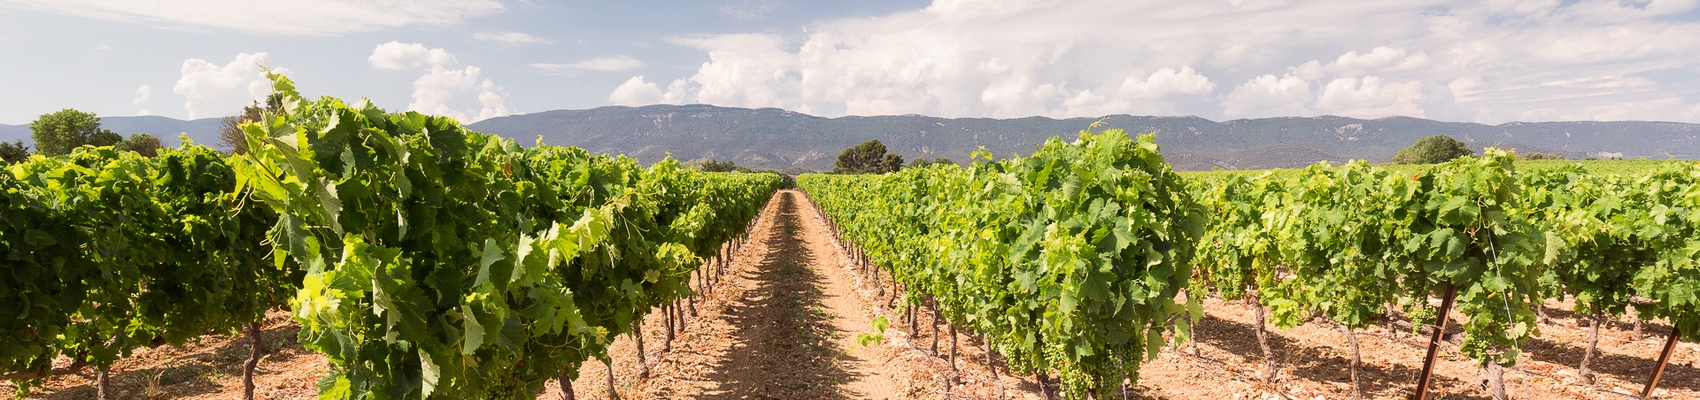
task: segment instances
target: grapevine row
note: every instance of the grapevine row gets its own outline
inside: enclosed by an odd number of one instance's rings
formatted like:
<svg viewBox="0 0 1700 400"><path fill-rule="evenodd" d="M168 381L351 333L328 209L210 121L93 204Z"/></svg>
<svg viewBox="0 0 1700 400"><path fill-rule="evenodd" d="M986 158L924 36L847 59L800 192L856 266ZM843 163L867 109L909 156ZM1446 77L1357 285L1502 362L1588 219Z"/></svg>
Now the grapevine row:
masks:
<svg viewBox="0 0 1700 400"><path fill-rule="evenodd" d="M1538 334L1537 311L1546 300L1574 295L1577 311L1595 323L1627 311L1667 320L1691 340L1700 326L1700 269L1692 261L1700 246L1690 221L1700 219L1700 164L1674 163L1638 174L1590 174L1576 167L1528 172L1516 171L1512 153L1496 150L1430 167L1392 171L1359 161L1336 167L1320 164L1291 174L1220 174L1182 183L1162 166L1125 164L1124 152L1137 160L1160 160L1146 137L1131 145L1120 132L1105 132L1067 145L1053 138L1032 157L992 162L984 157L968 167L936 166L877 176L807 175L798 179L848 246L852 259L890 273L912 307L931 299L948 320L983 333L1019 373L1036 373L1042 387L1049 370L1060 373L1071 398L1103 393L1137 372L1139 355L1156 354L1165 331L1184 342L1200 312L1193 306L1208 290L1256 305L1266 361L1263 379L1273 379L1275 370L1263 323L1288 328L1320 319L1346 332L1353 346L1353 393L1359 395L1355 331L1393 318L1401 310L1413 317L1413 329L1433 322L1433 343L1442 344L1447 318L1437 318L1433 298L1465 315L1460 350L1487 368L1491 390L1502 397L1501 367L1513 365L1531 336ZM1127 244L1144 242L1151 249L1141 261ZM1133 171L1145 172L1132 181L1117 181Z"/></svg>
<svg viewBox="0 0 1700 400"><path fill-rule="evenodd" d="M1525 174L1523 178L1529 198L1523 203L1543 224L1546 246L1543 258L1549 267L1541 280L1544 297L1574 296L1574 311L1590 321L1589 342L1579 368L1584 379L1592 382L1589 365L1597 344L1599 326L1612 317L1635 311L1638 330L1642 317L1666 318L1676 329L1669 339L1700 339L1700 296L1700 267L1694 264L1695 250L1700 243L1694 224L1700 221L1700 217L1691 213L1700 202L1700 163L1672 162L1650 170L1624 174L1597 174L1577 166ZM1649 382L1644 394L1649 394L1654 382Z"/></svg>
<svg viewBox="0 0 1700 400"><path fill-rule="evenodd" d="M6 224L0 227L0 251L8 255L0 279L0 332L8 343L0 348L0 372L18 384L21 395L53 372L53 361L63 355L71 358L73 367L91 366L99 369L103 389L108 366L138 348L182 343L206 333L227 333L256 324L266 311L290 296L291 269L264 259L271 250L262 242L277 214L248 204L232 190L237 178L222 156L209 148L188 146L181 149L168 149L153 159L108 148L87 148L61 158L35 157L0 174Z"/></svg>
<svg viewBox="0 0 1700 400"><path fill-rule="evenodd" d="M1700 272L1692 263L1695 238L1688 211L1698 204L1696 164L1673 162L1652 170L1619 174L1591 174L1576 165L1539 171L1515 171L1510 153L1491 150L1482 157L1460 159L1440 166L1395 173L1357 161L1337 168L1320 164L1294 174L1222 175L1193 183L1201 202L1217 213L1199 248L1203 274L1226 299L1245 297L1274 311L1276 326L1290 327L1321 315L1351 331L1375 319L1390 321L1395 309L1404 309L1417 320L1436 318L1428 299L1454 287L1466 318L1463 351L1488 366L1490 390L1503 397L1497 367L1513 365L1521 345L1539 330L1533 315L1546 300L1573 296L1575 311L1591 322L1589 342L1579 367L1583 378L1592 381L1589 366L1603 320L1634 308L1638 315L1665 318L1681 332L1694 339L1697 279ZM1265 380L1273 376L1273 363L1266 360ZM1647 395L1656 383L1656 376L1642 392Z"/></svg>
<svg viewBox="0 0 1700 400"><path fill-rule="evenodd" d="M1195 183L1201 203L1222 217L1213 220L1200 245L1200 277L1214 285L1225 299L1245 298L1261 311L1266 306L1276 327L1290 328L1320 316L1344 329L1355 349L1355 331L1383 318L1389 306L1403 301L1406 307L1427 308L1432 293L1448 304L1455 300L1467 319L1462 351L1493 370L1514 363L1522 345L1535 330L1535 318L1531 308L1541 272L1539 232L1520 208L1512 155L1492 149L1480 158L1463 158L1408 175L1396 175L1359 161L1333 168L1321 163L1289 177L1266 174L1252 179L1233 174L1221 180ZM1267 357L1262 379L1273 379L1274 367L1260 315L1258 336ZM1357 369L1359 355L1354 352L1352 364L1354 396L1358 394Z"/></svg>
<svg viewBox="0 0 1700 400"><path fill-rule="evenodd" d="M86 148L62 158L35 157L0 175L7 224L0 226L8 273L0 276L0 332L21 345L0 346L0 369L25 391L48 375L89 365L102 369L136 348L250 327L269 309L287 302L307 347L330 357L333 370L320 381L321 397L530 398L546 380L572 376L588 358L607 360L607 346L657 306L675 305L708 288L715 271L702 270L705 261L742 236L781 180L775 174L709 173L685 169L671 158L646 169L627 157L592 155L582 149L541 145L523 149L511 140L468 131L452 120L413 113L388 114L364 102L352 106L333 98L303 99L287 78L273 75L274 89L284 98L284 109L243 126L251 152L227 158L208 148L187 145L153 160L105 148ZM53 371L53 360L65 355L75 363Z"/></svg>
<svg viewBox="0 0 1700 400"><path fill-rule="evenodd" d="M840 236L866 253L864 259L887 271L908 290L904 301L913 307L929 297L947 320L981 333L1017 373L1044 376L1056 370L1071 397L1106 396L1126 378L1137 378L1138 366L1163 348L1165 332L1186 336L1188 323L1201 316L1199 297L1177 304L1176 295L1187 289L1194 240L1204 227L1203 216L1180 177L1164 161L1150 135L1133 138L1114 130L1099 134L1085 133L1073 144L1052 138L1030 157L991 161L982 153L969 168L950 164L908 169L889 175L803 175L796 180L838 228Z"/></svg>

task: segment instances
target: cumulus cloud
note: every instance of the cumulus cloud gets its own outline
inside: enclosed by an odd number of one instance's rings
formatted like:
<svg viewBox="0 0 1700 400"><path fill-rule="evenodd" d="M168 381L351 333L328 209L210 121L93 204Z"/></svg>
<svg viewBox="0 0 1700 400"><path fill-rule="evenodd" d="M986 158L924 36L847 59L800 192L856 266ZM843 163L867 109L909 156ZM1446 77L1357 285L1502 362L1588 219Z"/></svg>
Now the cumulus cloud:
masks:
<svg viewBox="0 0 1700 400"><path fill-rule="evenodd" d="M448 116L468 123L499 116L511 114L505 104L506 92L489 79L480 79L481 69L474 66L469 66L462 69L448 69L438 65L432 65L427 73L414 81L412 99L408 106L409 110L428 114ZM475 112L463 111L447 104L459 95L476 93L479 110Z"/></svg>
<svg viewBox="0 0 1700 400"><path fill-rule="evenodd" d="M516 32L480 32L474 34L474 38L478 40L500 43L505 45L544 44L551 43L550 41L539 37L528 34Z"/></svg>
<svg viewBox="0 0 1700 400"><path fill-rule="evenodd" d="M483 70L476 66L455 67L458 60L445 49L428 47L420 43L403 43L392 41L377 46L367 60L374 68L400 70L423 70L423 74L412 83L413 90L408 110L435 115L448 116L466 123L512 114L507 105L508 92L488 78L481 78Z"/></svg>
<svg viewBox="0 0 1700 400"><path fill-rule="evenodd" d="M618 55L611 57L604 57L585 60L573 63L565 64L534 63L529 66L549 72L578 71L622 71L640 68L647 65L640 60L624 55Z"/></svg>
<svg viewBox="0 0 1700 400"><path fill-rule="evenodd" d="M1083 89L1077 92L1064 90L1071 93L1052 114L1071 117L1082 116L1100 116L1112 114L1173 114L1182 112L1173 104L1175 100L1205 100L1214 92L1217 84L1188 66L1182 66L1180 70L1164 67L1148 75L1137 74L1126 78L1120 85Z"/></svg>
<svg viewBox="0 0 1700 400"><path fill-rule="evenodd" d="M1325 86L1317 100L1317 107L1329 113L1346 116L1374 118L1382 116L1395 115L1418 117L1425 117L1424 111L1417 103L1425 98L1422 89L1422 83L1417 81L1401 82L1388 82L1378 76L1368 76L1361 79L1348 77L1334 79Z"/></svg>
<svg viewBox="0 0 1700 400"><path fill-rule="evenodd" d="M710 60L702 64L695 75L689 79L693 84L697 101L703 103L755 108L766 107L794 108L802 105L798 98L801 94L797 57L781 48L785 40L781 36L770 34L731 34L677 38L671 39L673 43L699 48L707 51Z"/></svg>
<svg viewBox="0 0 1700 400"><path fill-rule="evenodd" d="M1358 73L1366 71L1389 70L1407 70L1425 67L1431 62L1428 56L1422 52L1411 54L1404 49L1383 46L1377 47L1366 53L1360 54L1356 51L1350 51L1340 56L1325 69L1337 73Z"/></svg>
<svg viewBox="0 0 1700 400"><path fill-rule="evenodd" d="M1120 89L1125 95L1144 98L1159 98L1174 95L1201 95L1211 93L1216 86L1208 78L1198 73L1190 67L1184 66L1179 72L1171 68L1162 68L1141 81L1131 77L1124 81Z"/></svg>
<svg viewBox="0 0 1700 400"><path fill-rule="evenodd" d="M674 81L669 87L667 91L662 91L655 83L647 82L642 75L631 78L623 83L610 94L609 101L616 105L633 106L638 106L656 104L679 104L683 99L686 81L682 79Z"/></svg>
<svg viewBox="0 0 1700 400"><path fill-rule="evenodd" d="M1313 96L1309 82L1303 78L1289 74L1278 78L1267 74L1256 77L1237 87L1229 94L1224 102L1224 115L1232 117L1246 117L1280 115L1307 115L1311 113L1307 105Z"/></svg>
<svg viewBox="0 0 1700 400"><path fill-rule="evenodd" d="M1627 2L1595 0L1573 2L1432 0L1366 3L1345 0L1200 2L1180 0L1143 1L937 0L923 10L818 22L801 34L753 33L680 37L669 42L703 51L709 59L690 73L626 82L609 101L654 100L661 83L683 78L681 99L729 106L778 107L827 115L920 114L973 117L1090 116L1117 113L1193 114L1209 117L1267 117L1329 113L1360 117L1398 115L1456 118L1495 123L1541 115L1565 115L1587 120L1632 117L1614 104L1639 104L1670 119L1694 120L1690 99L1700 98L1700 88L1671 77L1699 69L1700 23L1689 17L1700 3L1692 0Z"/></svg>
<svg viewBox="0 0 1700 400"><path fill-rule="evenodd" d="M181 67L181 76L173 88L173 93L185 96L187 100L184 105L191 119L222 116L234 114L254 101L262 99L271 92L270 82L266 78L262 69L269 64L267 53L240 53L231 61L221 66L203 59L187 59ZM151 89L144 86L137 91L143 97L151 97ZM288 72L281 68L271 68L275 72Z"/></svg>
<svg viewBox="0 0 1700 400"><path fill-rule="evenodd" d="M207 29L269 35L331 35L420 25L425 26L457 25L469 18L493 14L504 10L502 4L494 0L418 0L401 2L386 0L302 0L280 1L242 0L185 0L163 1L99 0L0 0L25 8L84 17L129 22L171 28Z"/></svg>
<svg viewBox="0 0 1700 400"><path fill-rule="evenodd" d="M151 115L151 112L146 108L147 102L151 99L152 91L151 87L147 85L142 85L136 89L137 97L133 100L133 104L139 109L135 115L141 116L144 115Z"/></svg>
<svg viewBox="0 0 1700 400"><path fill-rule="evenodd" d="M637 76L628 80L615 89L609 96L609 101L616 105L631 106L638 106L662 103L665 94L654 83L646 82L642 76Z"/></svg>
<svg viewBox="0 0 1700 400"><path fill-rule="evenodd" d="M404 44L397 41L392 41L375 47L372 53L368 58L368 62L375 67L382 69L408 69L422 66L451 64L456 62L454 57L441 48L429 48L419 43L412 43Z"/></svg>

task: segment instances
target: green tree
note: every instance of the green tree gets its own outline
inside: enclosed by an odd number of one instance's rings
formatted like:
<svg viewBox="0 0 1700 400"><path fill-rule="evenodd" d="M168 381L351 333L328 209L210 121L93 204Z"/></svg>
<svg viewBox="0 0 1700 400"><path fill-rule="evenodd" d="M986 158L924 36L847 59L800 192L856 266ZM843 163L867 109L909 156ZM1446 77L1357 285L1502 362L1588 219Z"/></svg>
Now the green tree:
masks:
<svg viewBox="0 0 1700 400"><path fill-rule="evenodd" d="M28 158L30 151L29 147L20 141L15 141L11 143L0 142L0 161L10 164L19 162Z"/></svg>
<svg viewBox="0 0 1700 400"><path fill-rule="evenodd" d="M65 109L60 111L43 115L37 120L31 123L32 135L39 153L49 156L69 154L71 150L84 145L105 146L112 145L124 139L117 134L100 128L100 120L95 114L69 109Z"/></svg>
<svg viewBox="0 0 1700 400"><path fill-rule="evenodd" d="M955 161L943 157L930 160L923 158L918 158L910 162L909 167L913 168L916 167L925 167L930 165L945 164L955 164Z"/></svg>
<svg viewBox="0 0 1700 400"><path fill-rule="evenodd" d="M729 160L723 162L721 161L710 159L699 165L698 169L705 172L752 172L748 168L740 167L735 164L735 161Z"/></svg>
<svg viewBox="0 0 1700 400"><path fill-rule="evenodd" d="M838 156L834 173L849 174L877 174L897 171L902 168L904 162L900 155L888 153L884 144L875 138L847 149Z"/></svg>
<svg viewBox="0 0 1700 400"><path fill-rule="evenodd" d="M1518 154L1516 158L1519 160L1566 160L1566 157L1561 155L1536 152Z"/></svg>
<svg viewBox="0 0 1700 400"><path fill-rule="evenodd" d="M1474 155L1472 150L1463 142L1445 135L1435 135L1420 139L1412 145L1397 152L1392 161L1397 164L1429 164L1446 162L1459 157Z"/></svg>
<svg viewBox="0 0 1700 400"><path fill-rule="evenodd" d="M275 93L267 97L264 107L257 101L251 105L244 108L240 114L224 117L221 121L221 126L219 134L220 147L227 149L228 153L238 155L247 153L248 142L244 133L239 127L244 122L261 122L262 113L268 111L276 113L282 110L282 97Z"/></svg>
<svg viewBox="0 0 1700 400"><path fill-rule="evenodd" d="M894 172L900 170L904 164L903 158L899 155L894 153L886 153L880 165L882 173L887 172Z"/></svg>
<svg viewBox="0 0 1700 400"><path fill-rule="evenodd" d="M159 149L163 148L162 142L156 137L152 135L144 133L131 134L129 138L114 144L113 145L115 149L123 151L133 151L147 157L157 157Z"/></svg>

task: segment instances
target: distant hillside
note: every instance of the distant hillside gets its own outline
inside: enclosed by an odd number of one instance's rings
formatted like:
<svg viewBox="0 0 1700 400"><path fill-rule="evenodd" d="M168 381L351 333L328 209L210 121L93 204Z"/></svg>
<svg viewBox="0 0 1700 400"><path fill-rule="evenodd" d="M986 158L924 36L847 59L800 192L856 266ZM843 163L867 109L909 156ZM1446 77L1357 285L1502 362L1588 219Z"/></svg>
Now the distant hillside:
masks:
<svg viewBox="0 0 1700 400"><path fill-rule="evenodd" d="M696 105L657 105L633 108L616 106L584 110L562 110L494 118L469 125L475 130L511 137L528 146L540 135L548 144L580 146L594 152L630 155L651 163L670 153L679 160L730 159L751 168L831 170L836 156L845 148L875 137L906 159L945 157L964 163L972 151L983 146L1000 157L1033 152L1034 146L1053 135L1071 139L1098 118L1055 119L1040 117L1009 119L970 118L950 119L914 115L824 118L772 108L751 109ZM1479 147L1492 146L1559 154L1572 158L1615 156L1626 158L1700 158L1700 124L1661 122L1551 122L1490 125L1395 117L1366 120L1331 116L1252 119L1217 122L1195 117L1161 117L1118 115L1104 117L1104 128L1119 128L1134 132L1154 132L1169 161L1181 170L1301 167L1321 160L1340 161L1363 158L1376 162L1387 162L1396 151L1424 136L1443 133ZM103 127L125 135L138 132L158 135L169 145L176 145L179 131L201 144L217 147L218 118L187 121L155 116L102 117ZM0 140L32 142L28 125L0 125Z"/></svg>
<svg viewBox="0 0 1700 400"><path fill-rule="evenodd" d="M177 146L179 133L185 133L198 144L217 147L220 118L207 118L187 121L158 116L120 116L118 117L100 117L101 127L127 137L134 133L147 133L157 136L168 146ZM0 125L0 141L9 142L20 140L27 144L34 143L28 123L21 125Z"/></svg>
<svg viewBox="0 0 1700 400"><path fill-rule="evenodd" d="M906 158L944 156L963 163L975 149L983 146L1000 157L1032 152L1035 145L1054 135L1070 139L1098 118L1055 119L1040 117L1012 119L963 118L951 119L911 115L895 116L822 118L778 109L750 109L697 105L657 105L634 108L617 106L583 110L563 110L494 118L470 125L471 129L513 137L527 144L540 135L548 144L580 146L594 152L627 154L651 162L670 152L677 159L729 159L753 168L829 170L842 149L875 137ZM1177 169L1188 170L1300 167L1322 160L1341 161L1360 158L1384 163L1398 150L1427 135L1445 134L1479 147L1493 146L1559 154L1573 158L1608 156L1662 158L1700 158L1700 124L1657 122L1564 122L1485 124L1442 122L1401 116L1369 120L1329 116L1254 119L1217 122L1195 117L1159 117L1116 115L1103 118L1103 127L1155 133L1166 157Z"/></svg>

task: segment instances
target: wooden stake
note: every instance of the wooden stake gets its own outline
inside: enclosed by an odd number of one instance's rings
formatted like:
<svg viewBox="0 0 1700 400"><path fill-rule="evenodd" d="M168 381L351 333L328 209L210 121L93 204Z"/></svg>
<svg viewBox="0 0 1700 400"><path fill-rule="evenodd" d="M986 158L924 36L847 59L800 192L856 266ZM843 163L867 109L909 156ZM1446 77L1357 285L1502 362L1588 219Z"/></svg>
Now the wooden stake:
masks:
<svg viewBox="0 0 1700 400"><path fill-rule="evenodd" d="M1433 366L1443 338L1449 319L1448 315L1453 304L1456 293L1456 287L1446 282L1446 290L1436 320L1436 327L1432 335L1427 351L1423 368L1418 377L1416 391L1413 397L1414 400L1426 400L1431 381Z"/></svg>
<svg viewBox="0 0 1700 400"><path fill-rule="evenodd" d="M1662 375L1677 344L1680 340L1680 329L1673 325L1672 331L1662 351L1655 368L1645 388L1642 393L1642 397L1651 397L1652 394Z"/></svg>

